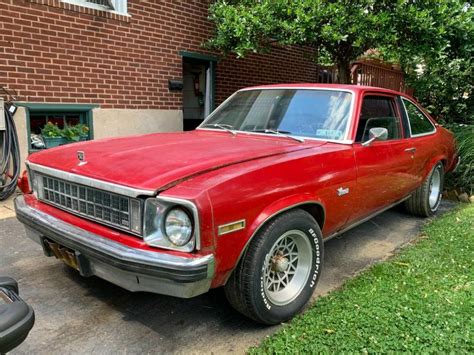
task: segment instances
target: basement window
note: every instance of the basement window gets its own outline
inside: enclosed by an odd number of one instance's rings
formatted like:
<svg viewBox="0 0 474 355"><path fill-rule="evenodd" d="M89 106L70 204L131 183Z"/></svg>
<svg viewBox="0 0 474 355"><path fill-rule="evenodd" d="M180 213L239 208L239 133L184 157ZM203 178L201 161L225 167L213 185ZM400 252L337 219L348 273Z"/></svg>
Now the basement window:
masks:
<svg viewBox="0 0 474 355"><path fill-rule="evenodd" d="M83 6L89 8L105 11L112 11L118 13L122 15L127 15L127 0L61 0L71 4Z"/></svg>
<svg viewBox="0 0 474 355"><path fill-rule="evenodd" d="M89 140L93 139L92 109L97 106L93 105L71 104L52 104L20 103L19 106L25 106L26 116L26 125L28 141L28 149L29 153L42 150L52 146L51 140L46 141L43 134L45 125L49 123L55 125L60 130L67 128L75 127L74 131L68 130L65 138L63 131L61 135L64 139L56 139L55 146L72 143L79 141ZM80 130L80 135L76 134Z"/></svg>

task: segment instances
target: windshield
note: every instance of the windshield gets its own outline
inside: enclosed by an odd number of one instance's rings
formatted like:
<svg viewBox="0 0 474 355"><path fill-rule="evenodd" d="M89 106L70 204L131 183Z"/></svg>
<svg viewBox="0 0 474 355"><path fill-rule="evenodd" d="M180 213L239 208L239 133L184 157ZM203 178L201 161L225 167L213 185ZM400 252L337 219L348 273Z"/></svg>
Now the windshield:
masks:
<svg viewBox="0 0 474 355"><path fill-rule="evenodd" d="M202 124L201 128L225 129L239 131L267 133L282 133L290 135L331 140L343 140L348 122L352 98L352 94L348 92L327 90L289 89L266 89L264 90L250 90L238 92L222 105Z"/></svg>

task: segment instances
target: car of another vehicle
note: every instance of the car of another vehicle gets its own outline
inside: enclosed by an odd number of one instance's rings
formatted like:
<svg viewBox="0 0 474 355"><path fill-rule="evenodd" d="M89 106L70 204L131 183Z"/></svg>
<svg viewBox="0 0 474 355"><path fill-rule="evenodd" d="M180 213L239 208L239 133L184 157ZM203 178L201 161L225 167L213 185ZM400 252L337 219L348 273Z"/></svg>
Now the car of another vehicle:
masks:
<svg viewBox="0 0 474 355"><path fill-rule="evenodd" d="M131 291L145 291L185 298L197 296L212 288L223 287L231 305L250 318L265 324L274 324L286 321L302 310L313 294L323 269L324 242L402 202L410 213L424 217L434 215L440 204L444 175L455 168L458 158L453 134L441 126L411 97L395 91L371 87L343 85L287 84L254 87L239 90L217 108L196 130L188 132L162 133L84 142L46 150L29 156L27 164L31 192L17 198L15 202L17 217L25 226L29 237L41 245L46 255L60 259L84 276L97 276Z"/></svg>

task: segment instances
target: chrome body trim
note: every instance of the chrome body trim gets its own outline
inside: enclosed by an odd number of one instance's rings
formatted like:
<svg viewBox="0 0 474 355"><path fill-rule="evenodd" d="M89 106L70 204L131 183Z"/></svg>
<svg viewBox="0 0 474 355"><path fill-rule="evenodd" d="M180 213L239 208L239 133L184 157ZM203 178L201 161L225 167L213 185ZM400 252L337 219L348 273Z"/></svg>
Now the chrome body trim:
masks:
<svg viewBox="0 0 474 355"><path fill-rule="evenodd" d="M214 255L210 254L197 257L186 257L168 254L157 251L151 251L133 248L77 227L36 209L26 203L24 196L19 196L14 201L17 217L27 228L29 237L43 246L42 240L46 237L82 255L90 266L90 275L95 275L132 291L145 291L187 298L201 294L209 290L214 274Z"/></svg>
<svg viewBox="0 0 474 355"><path fill-rule="evenodd" d="M142 220L143 211L142 204L139 199L117 194L112 192L101 190L87 186L83 187L86 191L86 195L90 191L98 191L104 194L127 200L128 212L123 212L110 206L109 207L87 199L87 197L81 198L79 191L81 185L68 181L42 174L37 171L33 171L34 179L33 189L38 188L42 191L36 191L36 198L42 202L72 214L112 228L120 230L137 236L142 237L142 223L140 223L139 230L134 230L132 226L132 218L137 217ZM95 215L95 210L97 206L104 210L109 209L111 214L114 212L127 214L129 223L128 227L122 225L117 223L113 223L111 219L100 218ZM70 193L57 191L44 186L44 179L47 178L62 182L72 187L74 185L77 189L77 196L73 197ZM46 198L45 193L46 189L50 194L55 193L75 201L77 204L77 209L73 208L72 201L70 207L54 200L54 198ZM90 215L87 211L87 205L94 205L94 213ZM79 205L85 203L86 212L81 211ZM132 203L139 207L135 210L132 207ZM40 183L37 179L42 180Z"/></svg>
<svg viewBox="0 0 474 355"><path fill-rule="evenodd" d="M453 170L452 171L452 172L456 172L461 162L461 157L459 154L457 157L457 162Z"/></svg>
<svg viewBox="0 0 474 355"><path fill-rule="evenodd" d="M410 134L410 138L414 138L426 136L435 134L437 131L436 125L432 122L430 118L419 108L417 104L410 100L404 97L400 96L402 100L403 107L408 120L408 125ZM409 116L406 108L405 101L409 102L419 109L422 114L423 114L433 127L433 130L429 132L418 134L413 135L411 129L411 125L410 118Z"/></svg>
<svg viewBox="0 0 474 355"><path fill-rule="evenodd" d="M348 226L339 231L332 234L327 237L323 238L323 242L329 241L330 240L350 230L351 229L356 227L361 224L366 222L379 214L380 214L390 209L411 197L411 193L409 195L401 199L396 202L385 207L368 216L363 218Z"/></svg>
<svg viewBox="0 0 474 355"><path fill-rule="evenodd" d="M288 136L304 138L306 140L320 141L344 144L353 144L354 140L350 139L349 133L355 119L354 116L354 111L356 94L353 90L347 89L326 88L296 87L280 86L282 87L254 88L245 88L237 91L230 96L215 109L196 129L199 130L223 131L219 129L205 128L203 127L209 119L213 117L220 107L224 105L228 101L239 92L261 90L279 90L283 89L290 90L305 90L328 91L336 91L351 93L351 103L348 116L348 122L347 122L344 134L344 139L339 140L325 139L297 135L290 135ZM271 135L264 133L242 131L233 129L234 132L244 134L265 136L268 137L280 137L277 135Z"/></svg>
<svg viewBox="0 0 474 355"><path fill-rule="evenodd" d="M114 193L130 197L147 196L155 196L155 190L150 190L138 189L126 186L108 182L71 173L47 167L26 161L26 166L34 172L36 171L54 177L68 181Z"/></svg>
<svg viewBox="0 0 474 355"><path fill-rule="evenodd" d="M195 241L193 249L200 250L201 246L200 235L200 223L199 212L197 206L191 201L179 198L158 195L154 199L186 207L192 213L194 221L194 232L192 237ZM143 236L145 243L147 238L146 231L146 223L144 219L143 222ZM165 249L188 252L181 247L172 248L163 247ZM143 218L146 219L146 212L144 207ZM163 214L162 218L166 217Z"/></svg>
<svg viewBox="0 0 474 355"><path fill-rule="evenodd" d="M343 195L349 194L350 190L350 188L348 187L342 187L342 186L337 189L337 195L340 197L345 196Z"/></svg>

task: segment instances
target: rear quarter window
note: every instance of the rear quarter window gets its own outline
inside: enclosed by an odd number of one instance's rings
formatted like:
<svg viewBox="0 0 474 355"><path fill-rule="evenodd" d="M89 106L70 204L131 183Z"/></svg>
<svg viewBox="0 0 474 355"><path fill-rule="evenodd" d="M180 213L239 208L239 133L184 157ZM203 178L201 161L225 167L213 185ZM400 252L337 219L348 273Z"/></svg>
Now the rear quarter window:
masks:
<svg viewBox="0 0 474 355"><path fill-rule="evenodd" d="M435 127L426 115L413 103L403 98L403 101L409 121L411 133L411 136L423 135L435 132Z"/></svg>

